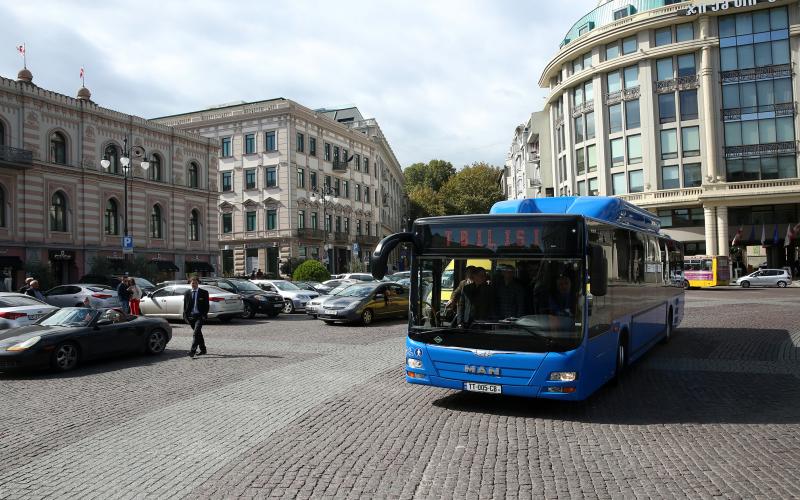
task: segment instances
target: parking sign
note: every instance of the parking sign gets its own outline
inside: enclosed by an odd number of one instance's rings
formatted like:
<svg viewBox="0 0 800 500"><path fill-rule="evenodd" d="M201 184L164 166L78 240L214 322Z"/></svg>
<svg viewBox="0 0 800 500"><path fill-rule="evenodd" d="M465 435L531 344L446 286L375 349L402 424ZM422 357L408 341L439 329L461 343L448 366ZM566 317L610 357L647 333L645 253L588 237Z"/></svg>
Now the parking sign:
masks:
<svg viewBox="0 0 800 500"><path fill-rule="evenodd" d="M130 236L124 236L122 239L122 247L123 253L133 253L133 238Z"/></svg>

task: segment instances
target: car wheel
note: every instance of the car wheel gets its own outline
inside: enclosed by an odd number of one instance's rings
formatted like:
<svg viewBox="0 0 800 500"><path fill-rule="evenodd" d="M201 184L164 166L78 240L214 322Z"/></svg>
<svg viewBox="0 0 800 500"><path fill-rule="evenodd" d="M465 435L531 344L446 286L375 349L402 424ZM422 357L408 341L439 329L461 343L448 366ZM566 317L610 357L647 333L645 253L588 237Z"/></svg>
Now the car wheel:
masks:
<svg viewBox="0 0 800 500"><path fill-rule="evenodd" d="M51 365L56 371L65 372L73 369L77 366L79 359L79 349L77 345L71 342L64 342L66 343L59 344L53 352L51 359Z"/></svg>
<svg viewBox="0 0 800 500"><path fill-rule="evenodd" d="M362 312L361 316L362 322L364 326L370 325L374 319L373 312L371 309L366 309Z"/></svg>
<svg viewBox="0 0 800 500"><path fill-rule="evenodd" d="M749 288L750 286L750 282L745 280L740 283L740 286L743 288Z"/></svg>
<svg viewBox="0 0 800 500"><path fill-rule="evenodd" d="M242 313L241 312L241 317L245 319L250 319L254 318L256 313L254 309L249 303L245 302L244 303L244 309Z"/></svg>
<svg viewBox="0 0 800 500"><path fill-rule="evenodd" d="M160 329L153 329L147 337L146 348L146 353L152 355L162 354L165 349L167 342L167 337L165 332Z"/></svg>
<svg viewBox="0 0 800 500"><path fill-rule="evenodd" d="M287 314L291 314L293 313L295 309L293 303L293 301L289 299L285 300L285 305L283 309L283 312Z"/></svg>
<svg viewBox="0 0 800 500"><path fill-rule="evenodd" d="M777 286L781 288L785 288L787 286L786 282L782 281L778 281L777 284Z"/></svg>

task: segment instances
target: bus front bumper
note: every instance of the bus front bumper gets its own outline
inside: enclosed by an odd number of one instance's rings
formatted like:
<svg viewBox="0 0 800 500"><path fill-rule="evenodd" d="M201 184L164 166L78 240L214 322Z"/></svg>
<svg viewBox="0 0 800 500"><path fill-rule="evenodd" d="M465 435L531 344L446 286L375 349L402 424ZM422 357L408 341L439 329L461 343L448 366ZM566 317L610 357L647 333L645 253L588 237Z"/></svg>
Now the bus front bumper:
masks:
<svg viewBox="0 0 800 500"><path fill-rule="evenodd" d="M563 384L555 384L546 386L497 384L500 388L500 392L496 394L513 396L542 398L560 400L578 401L583 400L587 397L576 382L569 385ZM419 385L424 385L469 392L466 381L445 378L416 372L406 368L406 382ZM413 372L415 376L408 375ZM553 392L558 389L561 392ZM566 391L572 390L572 392L563 392Z"/></svg>

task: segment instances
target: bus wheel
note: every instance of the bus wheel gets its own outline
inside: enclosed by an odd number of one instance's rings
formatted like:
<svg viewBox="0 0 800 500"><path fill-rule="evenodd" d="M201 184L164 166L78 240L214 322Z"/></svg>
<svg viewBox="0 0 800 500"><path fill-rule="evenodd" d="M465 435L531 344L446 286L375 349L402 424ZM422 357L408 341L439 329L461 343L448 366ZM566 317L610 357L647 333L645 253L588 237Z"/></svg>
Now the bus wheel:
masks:
<svg viewBox="0 0 800 500"><path fill-rule="evenodd" d="M617 349L615 373L612 379L612 384L618 384L625 369L627 361L627 357L626 346L627 339L621 336L619 344Z"/></svg>
<svg viewBox="0 0 800 500"><path fill-rule="evenodd" d="M686 280L684 280L683 284L683 288L686 290L690 289L690 286L688 281Z"/></svg>
<svg viewBox="0 0 800 500"><path fill-rule="evenodd" d="M662 343L665 344L669 342L671 338L673 326L673 311L670 307L668 311L667 318L666 329L664 338L662 339Z"/></svg>

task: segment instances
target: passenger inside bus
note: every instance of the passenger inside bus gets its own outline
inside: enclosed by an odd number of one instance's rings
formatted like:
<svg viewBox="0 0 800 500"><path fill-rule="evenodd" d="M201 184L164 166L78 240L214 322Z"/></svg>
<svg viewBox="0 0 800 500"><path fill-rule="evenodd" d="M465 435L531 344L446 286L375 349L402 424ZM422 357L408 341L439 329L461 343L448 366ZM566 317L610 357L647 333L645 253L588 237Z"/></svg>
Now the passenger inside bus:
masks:
<svg viewBox="0 0 800 500"><path fill-rule="evenodd" d="M515 269L513 265L507 264L499 264L497 268L499 276L492 282L496 302L495 307L496 314L501 318L519 317L525 314L525 292L522 286L515 277Z"/></svg>
<svg viewBox="0 0 800 500"><path fill-rule="evenodd" d="M472 282L465 285L460 296L456 322L461 327L469 327L476 321L484 321L490 319L492 315L492 308L494 305L494 291L488 282L485 268L479 267L474 270L472 277Z"/></svg>

